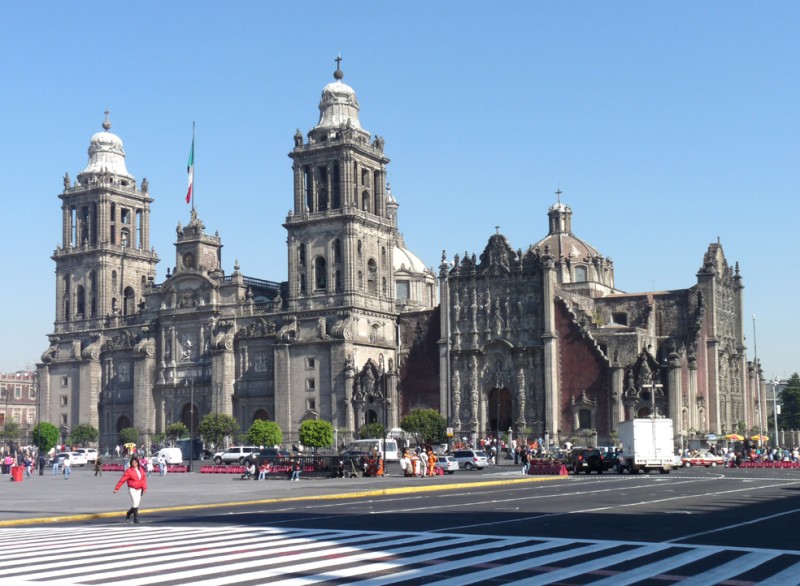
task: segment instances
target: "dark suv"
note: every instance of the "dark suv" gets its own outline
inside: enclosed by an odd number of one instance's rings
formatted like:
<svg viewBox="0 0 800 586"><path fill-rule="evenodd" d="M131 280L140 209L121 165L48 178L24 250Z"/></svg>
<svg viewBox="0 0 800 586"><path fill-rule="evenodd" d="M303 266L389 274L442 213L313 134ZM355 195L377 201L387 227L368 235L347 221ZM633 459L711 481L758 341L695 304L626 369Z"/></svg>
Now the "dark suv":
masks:
<svg viewBox="0 0 800 586"><path fill-rule="evenodd" d="M575 448L570 452L565 466L576 475L583 471L587 474L594 471L601 475L604 470L603 461L603 457L598 449L590 448Z"/></svg>
<svg viewBox="0 0 800 586"><path fill-rule="evenodd" d="M272 465L284 464L290 461L292 456L287 450L272 448L261 449L256 455L257 457L257 463L259 466L265 462L268 462Z"/></svg>

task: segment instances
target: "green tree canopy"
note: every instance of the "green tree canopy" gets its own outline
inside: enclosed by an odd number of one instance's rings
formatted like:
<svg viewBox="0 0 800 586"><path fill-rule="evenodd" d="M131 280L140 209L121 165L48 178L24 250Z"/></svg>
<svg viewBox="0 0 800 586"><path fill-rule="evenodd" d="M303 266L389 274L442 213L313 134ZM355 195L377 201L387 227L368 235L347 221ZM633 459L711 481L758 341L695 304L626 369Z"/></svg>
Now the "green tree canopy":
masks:
<svg viewBox="0 0 800 586"><path fill-rule="evenodd" d="M200 435L207 444L212 444L216 447L223 445L225 437L235 434L239 429L239 425L235 418L227 414L209 413L202 420L198 428Z"/></svg>
<svg viewBox="0 0 800 586"><path fill-rule="evenodd" d="M49 452L56 444L60 438L60 434L58 428L54 425L48 422L41 422L34 426L33 433L34 442L38 447L41 452Z"/></svg>
<svg viewBox="0 0 800 586"><path fill-rule="evenodd" d="M334 432L332 424L326 421L320 420L306 420L301 423L299 434L299 438L302 445L316 449L324 447L332 447L334 439Z"/></svg>
<svg viewBox="0 0 800 586"><path fill-rule="evenodd" d="M786 386L781 393L781 412L778 416L778 423L780 428L785 429L797 429L800 425L800 375L794 373L790 378Z"/></svg>
<svg viewBox="0 0 800 586"><path fill-rule="evenodd" d="M4 443L7 442L13 442L19 437L20 433L20 425L15 421L6 417L2 430L2 435Z"/></svg>
<svg viewBox="0 0 800 586"><path fill-rule="evenodd" d="M83 447L85 447L90 443L97 442L99 435L98 430L89 424L80 424L72 430L71 437L73 442L79 444Z"/></svg>
<svg viewBox="0 0 800 586"><path fill-rule="evenodd" d="M251 445L271 447L275 445L280 445L283 441L282 431L279 425L275 421L255 420L247 433L247 437L246 442Z"/></svg>
<svg viewBox="0 0 800 586"><path fill-rule="evenodd" d="M418 445L438 444L446 441L447 422L436 409L415 409L402 419L400 427L407 433L413 437Z"/></svg>
<svg viewBox="0 0 800 586"><path fill-rule="evenodd" d="M385 432L385 428L383 424L379 423L370 423L362 426L359 430L359 439L373 439L384 438Z"/></svg>
<svg viewBox="0 0 800 586"><path fill-rule="evenodd" d="M136 444L138 447L139 441L139 430L133 427L129 427L121 430L119 433L120 442L124 445L130 443Z"/></svg>
<svg viewBox="0 0 800 586"><path fill-rule="evenodd" d="M182 438L189 436L189 432L188 428L184 423L180 422L176 422L167 426L165 430L165 435L170 444L174 445L175 441Z"/></svg>

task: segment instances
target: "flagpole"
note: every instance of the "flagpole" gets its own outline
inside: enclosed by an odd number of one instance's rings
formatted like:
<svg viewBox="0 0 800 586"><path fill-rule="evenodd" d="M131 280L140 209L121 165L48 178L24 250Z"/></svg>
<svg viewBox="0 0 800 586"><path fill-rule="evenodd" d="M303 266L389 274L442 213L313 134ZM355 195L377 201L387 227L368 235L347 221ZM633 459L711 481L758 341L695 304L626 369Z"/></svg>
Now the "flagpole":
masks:
<svg viewBox="0 0 800 586"><path fill-rule="evenodd" d="M195 198L196 184L194 164L194 156L195 134L195 121L193 121L193 127L192 150L192 154L193 158L192 160L193 164L192 177L192 195L191 208L193 213L191 217L194 217L195 205Z"/></svg>

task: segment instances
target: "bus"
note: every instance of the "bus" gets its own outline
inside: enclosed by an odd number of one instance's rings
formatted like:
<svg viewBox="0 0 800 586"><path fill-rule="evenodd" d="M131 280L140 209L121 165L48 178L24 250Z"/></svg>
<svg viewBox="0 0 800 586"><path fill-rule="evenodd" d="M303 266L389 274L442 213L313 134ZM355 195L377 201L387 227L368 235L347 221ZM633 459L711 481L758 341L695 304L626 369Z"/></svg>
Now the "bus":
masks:
<svg viewBox="0 0 800 586"><path fill-rule="evenodd" d="M366 439L362 440L355 440L348 444L345 450L347 452L357 451L370 453L375 452L380 452L382 458L384 455L384 439ZM385 442L385 459L387 462L399 460L397 440L389 438Z"/></svg>

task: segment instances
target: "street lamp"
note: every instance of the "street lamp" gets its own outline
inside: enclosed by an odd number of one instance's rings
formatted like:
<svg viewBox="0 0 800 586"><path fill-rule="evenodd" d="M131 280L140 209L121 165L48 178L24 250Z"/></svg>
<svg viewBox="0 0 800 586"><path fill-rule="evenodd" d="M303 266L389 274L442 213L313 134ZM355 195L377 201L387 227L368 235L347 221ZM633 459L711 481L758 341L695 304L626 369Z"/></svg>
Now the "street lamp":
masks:
<svg viewBox="0 0 800 586"><path fill-rule="evenodd" d="M190 389L190 424L189 428L190 433L189 444L190 448L189 452L189 464L188 468L189 472L192 472L192 463L194 452L194 442L193 444L194 436L194 420L193 416L194 414L193 391L193 378L186 373L184 382L184 386L189 385Z"/></svg>
<svg viewBox="0 0 800 586"><path fill-rule="evenodd" d="M383 445L383 463L384 477L386 474L386 446L388 438L387 436L388 428L388 406L389 404L387 394L386 373L384 361L384 356L381 352L379 355L379 372L382 383L383 397L384 432Z"/></svg>
<svg viewBox="0 0 800 586"><path fill-rule="evenodd" d="M776 396L777 388L780 383L780 379L775 375L772 382L773 405L773 409L774 427L775 433L774 440L776 448L780 447L779 445L778 426L778 415L779 413Z"/></svg>

